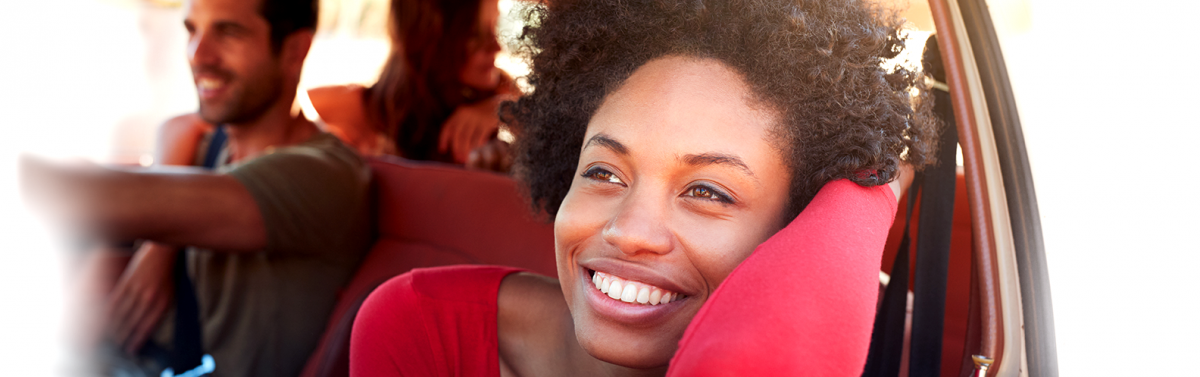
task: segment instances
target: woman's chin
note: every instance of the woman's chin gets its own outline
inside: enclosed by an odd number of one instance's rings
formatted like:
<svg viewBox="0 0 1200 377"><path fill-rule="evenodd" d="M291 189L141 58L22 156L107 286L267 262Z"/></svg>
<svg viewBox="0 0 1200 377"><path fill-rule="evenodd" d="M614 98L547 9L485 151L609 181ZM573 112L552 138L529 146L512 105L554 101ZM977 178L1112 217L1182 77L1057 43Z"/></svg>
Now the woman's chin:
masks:
<svg viewBox="0 0 1200 377"><path fill-rule="evenodd" d="M584 350L597 359L611 364L634 369L665 369L677 348L678 339L667 341L661 339L642 339L643 341L622 342L616 341L610 337L584 334L577 330L576 335L580 344Z"/></svg>
<svg viewBox="0 0 1200 377"><path fill-rule="evenodd" d="M493 66L486 68L476 68L469 74L465 74L459 79L466 85L476 90L483 91L487 91L496 90L499 86L501 80L500 69Z"/></svg>

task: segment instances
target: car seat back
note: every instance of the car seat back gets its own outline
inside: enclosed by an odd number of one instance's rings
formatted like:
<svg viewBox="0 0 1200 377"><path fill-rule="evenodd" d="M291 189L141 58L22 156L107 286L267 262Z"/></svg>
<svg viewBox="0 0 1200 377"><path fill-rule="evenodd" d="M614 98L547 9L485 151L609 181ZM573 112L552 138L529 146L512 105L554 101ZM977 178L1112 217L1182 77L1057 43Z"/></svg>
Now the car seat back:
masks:
<svg viewBox="0 0 1200 377"><path fill-rule="evenodd" d="M535 217L529 204L519 193L516 182L509 177L493 173L472 171L441 163L418 162L392 157L378 157L370 160L377 238L358 270L341 293L321 340L305 367L302 376L347 376L349 371L349 341L354 318L367 295L386 280L415 268L459 264L485 264L517 267L556 278L552 223Z"/></svg>

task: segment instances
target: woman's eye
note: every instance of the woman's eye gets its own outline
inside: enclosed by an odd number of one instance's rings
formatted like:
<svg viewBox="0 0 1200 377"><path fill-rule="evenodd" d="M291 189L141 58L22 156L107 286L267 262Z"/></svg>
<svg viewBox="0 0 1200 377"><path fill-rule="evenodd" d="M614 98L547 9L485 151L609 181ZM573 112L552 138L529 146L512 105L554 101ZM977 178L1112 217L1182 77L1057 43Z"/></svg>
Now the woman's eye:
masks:
<svg viewBox="0 0 1200 377"><path fill-rule="evenodd" d="M698 185L690 187L685 195L725 203L732 203L732 200L726 195L712 188L705 186Z"/></svg>
<svg viewBox="0 0 1200 377"><path fill-rule="evenodd" d="M587 170L583 175L584 177L596 180L612 183L620 184L624 184L615 174L607 170L598 167L594 167Z"/></svg>

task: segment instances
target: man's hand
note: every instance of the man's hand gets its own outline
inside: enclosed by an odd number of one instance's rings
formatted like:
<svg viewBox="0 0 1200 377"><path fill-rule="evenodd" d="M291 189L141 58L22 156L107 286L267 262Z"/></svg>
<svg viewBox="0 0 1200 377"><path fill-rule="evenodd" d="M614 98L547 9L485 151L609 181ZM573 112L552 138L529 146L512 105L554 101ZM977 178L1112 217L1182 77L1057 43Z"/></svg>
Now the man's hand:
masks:
<svg viewBox="0 0 1200 377"><path fill-rule="evenodd" d="M117 344L121 345L127 353L134 354L141 348L147 338L158 325L173 300L174 286L172 279L172 268L177 256L177 248L146 241L131 260L129 266L119 280L108 302L105 313L109 325L108 331Z"/></svg>
<svg viewBox="0 0 1200 377"><path fill-rule="evenodd" d="M499 100L495 97L469 105L458 106L444 124L439 139L439 152L445 153L449 151L456 163L466 163L471 152L484 144L498 131L500 123L497 115Z"/></svg>

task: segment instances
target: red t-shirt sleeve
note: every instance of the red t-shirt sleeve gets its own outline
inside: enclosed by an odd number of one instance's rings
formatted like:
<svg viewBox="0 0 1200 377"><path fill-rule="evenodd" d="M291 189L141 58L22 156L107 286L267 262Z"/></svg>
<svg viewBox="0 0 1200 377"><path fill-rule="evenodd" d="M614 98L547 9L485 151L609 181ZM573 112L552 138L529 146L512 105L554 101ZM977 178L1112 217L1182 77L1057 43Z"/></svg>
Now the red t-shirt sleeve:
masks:
<svg viewBox="0 0 1200 377"><path fill-rule="evenodd" d="M670 365L668 376L764 375L861 376L869 346L878 289L878 272L887 235L896 210L896 199L888 186L862 187L847 180L839 180L826 185L795 220L760 246L730 274L691 322Z"/></svg>
<svg viewBox="0 0 1200 377"><path fill-rule="evenodd" d="M449 266L426 269L416 269L387 281L368 296L357 315L352 329L350 355L350 376L499 376L497 325L497 293L503 277L520 270L506 267L486 266Z"/></svg>

